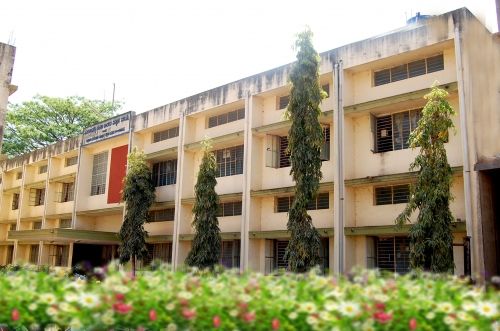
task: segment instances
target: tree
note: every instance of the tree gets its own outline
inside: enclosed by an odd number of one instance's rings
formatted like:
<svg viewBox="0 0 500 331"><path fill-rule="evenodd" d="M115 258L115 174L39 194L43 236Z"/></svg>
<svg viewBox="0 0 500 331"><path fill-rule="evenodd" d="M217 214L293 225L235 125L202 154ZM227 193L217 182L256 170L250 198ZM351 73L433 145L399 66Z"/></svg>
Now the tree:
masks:
<svg viewBox="0 0 500 331"><path fill-rule="evenodd" d="M128 156L128 171L124 181L124 186L122 198L125 203L125 214L124 221L119 232L119 237L121 241L121 245L119 250L121 263L125 263L131 260L132 264L132 272L135 277L136 264L136 260L144 258L148 253L145 240L148 234L144 229L144 223L149 221L149 210L155 199L155 188L151 176L151 172L145 159L145 154L134 149Z"/></svg>
<svg viewBox="0 0 500 331"><path fill-rule="evenodd" d="M206 139L203 143L203 155L195 187L195 200L193 208L194 219L193 223L195 230L195 235L192 244L192 248L185 262L191 266L195 266L199 268L211 268L219 262L221 247L221 241L220 230L218 224L217 214L219 199L215 189L217 182L216 177L217 169L215 156L210 150L210 144Z"/></svg>
<svg viewBox="0 0 500 331"><path fill-rule="evenodd" d="M454 127L451 118L455 113L446 99L448 93L444 90L439 88L435 82L430 93L424 97L428 100L422 111L422 115L417 127L410 135L409 142L411 148L420 148L420 152L410 167L410 171L417 171L417 181L411 188L409 201L403 212L397 217L396 222L400 226L410 221L410 217L415 210L419 210L416 223L412 225L409 232L410 242L410 260L412 268L428 270L435 272L453 272L454 266L453 259L451 223L454 219L449 207L449 203L452 198L450 191L450 187L452 180L452 171L448 162L444 144L448 139L448 130Z"/></svg>
<svg viewBox="0 0 500 331"><path fill-rule="evenodd" d="M3 148L3 152L11 157L32 151L81 133L84 128L91 126L110 117L120 108L120 104L113 105L109 102L91 100L76 96L64 98L56 98L36 95L32 100L17 104L10 104L6 117L6 124Z"/></svg>
<svg viewBox="0 0 500 331"><path fill-rule="evenodd" d="M288 261L288 266L291 271L302 272L320 263L320 253L321 243L319 233L313 226L311 217L307 212L307 205L316 197L319 187L319 182L322 177L320 152L323 141L323 132L318 118L321 112L320 105L321 101L325 96L325 92L321 89L319 81L319 65L320 59L312 44L312 32L308 29L298 34L295 46L298 50L297 61L293 67L289 78L292 85L289 104L287 108L286 115L292 122L288 137L288 149L291 161L291 174L296 184L295 189L295 198L289 210L287 228L292 234L285 253L285 257Z"/></svg>

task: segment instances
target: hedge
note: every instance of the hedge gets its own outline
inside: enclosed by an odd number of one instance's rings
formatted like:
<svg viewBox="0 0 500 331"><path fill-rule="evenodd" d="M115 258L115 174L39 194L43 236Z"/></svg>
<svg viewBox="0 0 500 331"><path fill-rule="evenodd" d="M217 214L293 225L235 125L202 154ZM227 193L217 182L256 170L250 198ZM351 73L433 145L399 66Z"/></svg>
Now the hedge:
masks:
<svg viewBox="0 0 500 331"><path fill-rule="evenodd" d="M0 273L0 329L9 330L135 330L382 330L499 330L499 292L494 289L470 285L468 281L454 277L428 274L382 275L375 270L362 270L345 277L322 276L312 272L305 274L285 274L266 276L256 273L240 274L236 271L209 273L204 271L194 270L171 272L166 265L155 270L142 272L134 279L115 264L110 264L105 270L97 269L98 277L87 279L68 275L64 269L52 269L48 271L37 271L26 267L16 271L7 270Z"/></svg>

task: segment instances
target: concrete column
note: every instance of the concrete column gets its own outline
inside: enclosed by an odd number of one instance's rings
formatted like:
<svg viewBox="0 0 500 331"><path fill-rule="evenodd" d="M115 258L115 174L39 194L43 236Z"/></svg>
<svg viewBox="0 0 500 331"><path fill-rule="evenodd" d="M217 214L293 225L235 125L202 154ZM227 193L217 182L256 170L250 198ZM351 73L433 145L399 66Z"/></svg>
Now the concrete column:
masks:
<svg viewBox="0 0 500 331"><path fill-rule="evenodd" d="M7 44L0 43L0 162L3 158L1 155L4 131L4 126L7 109L7 104L8 98L17 88L9 83L11 83L11 76L14 63L15 53L15 47Z"/></svg>
<svg viewBox="0 0 500 331"><path fill-rule="evenodd" d="M251 157L252 159L252 144L253 140L252 129L252 97L249 92L248 93L245 99L245 111L244 134L244 173L242 203L241 232L240 259L240 271L248 270L249 264L249 228L251 212L251 198L250 194L251 186L252 164Z"/></svg>
<svg viewBox="0 0 500 331"><path fill-rule="evenodd" d="M181 217L181 202L183 181L184 169L183 167L184 163L184 146L186 127L186 120L185 113L181 111L180 115L179 126L179 131L177 163L176 185L175 192L175 207L174 224L173 231L172 254L172 266L174 270L178 267L179 254L179 237Z"/></svg>

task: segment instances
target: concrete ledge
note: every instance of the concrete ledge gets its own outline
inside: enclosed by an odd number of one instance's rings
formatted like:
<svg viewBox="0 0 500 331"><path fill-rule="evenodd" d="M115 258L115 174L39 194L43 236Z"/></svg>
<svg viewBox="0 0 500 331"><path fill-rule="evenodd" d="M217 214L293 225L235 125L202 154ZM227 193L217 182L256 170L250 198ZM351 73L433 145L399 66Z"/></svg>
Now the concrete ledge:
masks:
<svg viewBox="0 0 500 331"><path fill-rule="evenodd" d="M240 191L239 193L235 193L225 194L219 195L219 198L220 202L225 202L233 200L241 199L242 198L242 194ZM191 198L187 198L181 199L181 203L184 204L194 204L195 200L195 198L193 197Z"/></svg>
<svg viewBox="0 0 500 331"><path fill-rule="evenodd" d="M101 209L89 210L85 210L77 211L76 214L78 216L101 216L108 215L119 214L123 213L124 207L122 206L117 206L119 207L114 207Z"/></svg>
<svg viewBox="0 0 500 331"><path fill-rule="evenodd" d="M236 132L220 136L211 138L209 138L211 141L213 145L224 142L230 141L239 137L243 138L244 134L244 131L239 131L237 132ZM184 150L187 151L200 149L202 146L202 140L197 142L186 144L184 146Z"/></svg>
<svg viewBox="0 0 500 331"><path fill-rule="evenodd" d="M95 231L71 229L64 229L57 228L53 229L26 230L14 231L8 231L8 239L25 240L48 241L67 241L74 242L79 240L83 241L102 242L119 242L118 234L114 232L109 232Z"/></svg>
<svg viewBox="0 0 500 331"><path fill-rule="evenodd" d="M168 157L173 156L177 157L177 147L174 147L159 151L155 152L146 154L145 155L146 160L150 160L163 157Z"/></svg>
<svg viewBox="0 0 500 331"><path fill-rule="evenodd" d="M395 225L372 226L352 227L345 227L344 232L345 236L360 236L383 235L408 234L411 224L406 224L399 228ZM454 222L451 226L454 233L466 232L466 227L465 222Z"/></svg>
<svg viewBox="0 0 500 331"><path fill-rule="evenodd" d="M72 172L74 173L71 173L63 175L50 178L49 179L49 183L60 182L74 182L76 178L76 172Z"/></svg>
<svg viewBox="0 0 500 331"><path fill-rule="evenodd" d="M288 187L276 188L272 189L268 189L253 191L251 191L251 197L262 197L275 196L281 194L290 194L294 192L295 186L290 186ZM320 183L319 188L319 192L322 192L333 191L334 187L334 186L333 182L323 182L325 183Z"/></svg>

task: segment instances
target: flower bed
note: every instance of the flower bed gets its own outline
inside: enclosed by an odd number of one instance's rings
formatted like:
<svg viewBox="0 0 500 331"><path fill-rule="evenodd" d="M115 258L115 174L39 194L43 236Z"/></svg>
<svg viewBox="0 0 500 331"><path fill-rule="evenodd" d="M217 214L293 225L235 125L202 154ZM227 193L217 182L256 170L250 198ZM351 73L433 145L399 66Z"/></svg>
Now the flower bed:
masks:
<svg viewBox="0 0 500 331"><path fill-rule="evenodd" d="M144 330L334 330L484 330L500 329L494 322L498 319L499 293L494 290L467 285L463 280L450 277L439 277L428 274L401 276L380 276L376 271L361 271L349 279L318 276L317 274L268 276L252 273L242 275L229 271L215 275L195 271L185 272L172 272L163 267L158 270L141 272L135 280L111 264L101 280L87 281L70 277L62 270L56 269L48 273L23 270L0 273L0 326L21 330L66 329L105 330L129 328Z"/></svg>

